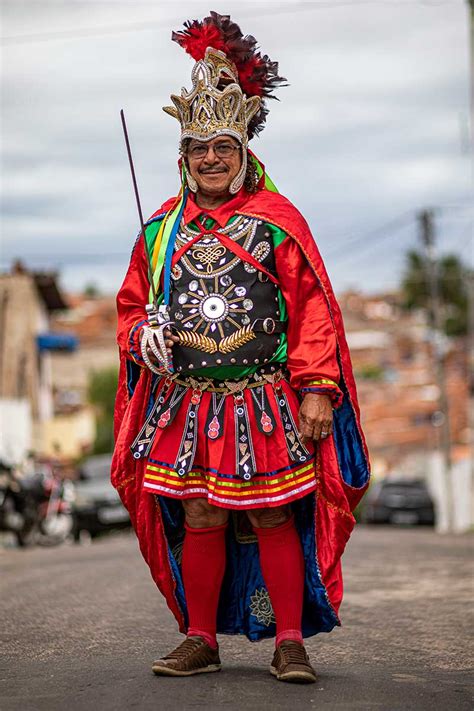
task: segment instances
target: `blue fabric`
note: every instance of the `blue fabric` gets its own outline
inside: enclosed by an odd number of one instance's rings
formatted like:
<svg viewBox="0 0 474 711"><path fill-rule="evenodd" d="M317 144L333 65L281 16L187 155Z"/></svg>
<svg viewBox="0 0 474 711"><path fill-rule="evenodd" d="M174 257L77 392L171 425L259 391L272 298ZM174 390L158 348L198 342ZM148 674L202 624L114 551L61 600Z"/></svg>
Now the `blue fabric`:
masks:
<svg viewBox="0 0 474 711"><path fill-rule="evenodd" d="M132 361L127 359L126 362L127 386L129 398L131 398L133 394L140 375L141 368L137 364Z"/></svg>
<svg viewBox="0 0 474 711"><path fill-rule="evenodd" d="M141 351L135 349L135 335L138 329L140 329L143 325L147 324L147 320L143 319L136 323L130 332L129 339L129 349L130 353L137 363L144 365L145 363L142 356Z"/></svg>
<svg viewBox="0 0 474 711"><path fill-rule="evenodd" d="M227 535L227 566L220 597L217 622L217 632L223 634L243 634L252 641L275 636L276 628L260 566L257 541L244 512L232 512ZM329 632L340 623L337 616L328 599L319 568L315 526L316 500L313 493L291 504L298 533L301 540L305 563L305 583L302 626L303 637L307 637L323 632ZM368 479L369 473L361 438L347 390L343 382L340 386L344 393L343 403L339 409L334 411L334 435L340 469L345 483L354 488L364 487ZM170 564L175 582L175 597L187 620L187 612L184 588L181 575L181 555L184 536L184 512L180 501L162 496L155 496L160 506L167 540Z"/></svg>
<svg viewBox="0 0 474 711"><path fill-rule="evenodd" d="M257 542L246 516L243 512L232 512L227 535L227 566L220 597L216 630L221 634L243 634L252 641L275 636L276 628L260 566ZM337 616L329 601L319 570L315 525L316 500L313 493L291 504L298 533L300 537L305 561L305 582L302 627L303 636L307 637L323 632L328 632L340 624ZM366 484L369 473L360 435L347 391L342 381L341 388L344 392L343 403L339 409L334 411L334 436L340 468L345 483L354 488L360 488ZM187 610L185 594L181 573L181 559L184 536L184 510L179 500L156 495L161 510L163 523L168 546L168 558L175 585L175 598L187 624ZM133 361L127 361L127 381L131 397L141 370ZM148 412L154 401L153 386L148 405Z"/></svg>
<svg viewBox="0 0 474 711"><path fill-rule="evenodd" d="M345 483L352 487L359 488L367 483L369 476L369 470L356 420L345 384L341 382L340 386L344 393L343 404L334 412L333 425L333 431L338 458L340 469Z"/></svg>
<svg viewBox="0 0 474 711"><path fill-rule="evenodd" d="M164 286L164 304L169 306L170 300L171 263L174 251L176 235L180 226L181 220L186 203L189 190L185 189L182 205L173 225L166 250L164 268L163 282Z"/></svg>
<svg viewBox="0 0 474 711"><path fill-rule="evenodd" d="M245 514L232 512L227 538L227 566L220 597L217 622L218 634L244 634L252 641L275 636L275 624L261 570L256 539ZM308 637L321 632L328 632L340 623L328 600L317 563L315 528L315 495L310 495L292 504L297 529L300 536L306 565L303 616L303 636ZM184 515L181 503L177 500L160 496L155 496L160 506L165 533L168 543L168 555L175 583L175 597L186 618L187 614L184 588L181 575L181 558L184 535Z"/></svg>
<svg viewBox="0 0 474 711"><path fill-rule="evenodd" d="M184 588L181 575L181 567L182 549L185 531L184 526L184 510L180 501L170 498L155 496L160 506L163 524L168 545L168 556L175 584L175 597L184 615L187 625L187 609Z"/></svg>
<svg viewBox="0 0 474 711"><path fill-rule="evenodd" d="M260 566L257 542L245 513L233 512L227 534L227 564L219 602L217 625L218 632L228 634L244 634L252 641L275 636L275 624ZM315 525L316 499L313 493L291 504L305 559L305 582L302 627L303 636L307 637L322 632L328 632L340 624L337 616L328 599L319 568ZM369 474L361 438L347 389L342 379L340 387L344 392L343 404L334 412L334 439L340 468L344 482L350 487L361 488L366 484ZM186 621L187 619L186 599L181 573L181 560L184 537L184 510L179 500L161 496L155 496L161 510L164 530L168 546L168 559L175 585L174 595ZM129 393L133 392L140 369L135 364L127 362ZM148 411L154 400L151 395L148 405ZM161 214L146 224L163 218ZM323 541L322 545L331 546L331 541Z"/></svg>
<svg viewBox="0 0 474 711"><path fill-rule="evenodd" d="M275 636L276 628L260 566L257 542L246 516L243 512L232 512L227 537L227 566L220 597L217 622L217 629L220 634L243 634L252 641ZM328 599L319 569L315 527L316 500L313 493L291 504L298 533L300 537L305 561L305 582L302 627L303 636L307 637L323 632L329 632L340 623ZM364 486L368 478L368 468L353 410L346 389L342 406L334 412L334 434L340 468L345 482L350 486L357 488ZM168 546L168 558L175 585L174 595L187 623L187 610L185 594L181 573L181 560L184 537L184 513L181 501L156 495L161 510L163 523ZM141 368L131 361L127 361L127 380L130 397L133 393ZM154 401L152 383L152 393L149 399L148 412Z"/></svg>

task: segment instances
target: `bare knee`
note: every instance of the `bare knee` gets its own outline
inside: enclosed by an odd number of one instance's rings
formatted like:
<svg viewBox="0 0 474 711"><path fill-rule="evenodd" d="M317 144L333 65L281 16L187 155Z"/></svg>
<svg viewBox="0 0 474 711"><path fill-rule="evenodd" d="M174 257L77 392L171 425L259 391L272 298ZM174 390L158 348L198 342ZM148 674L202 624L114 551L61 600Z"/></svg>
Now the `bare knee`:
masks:
<svg viewBox="0 0 474 711"><path fill-rule="evenodd" d="M183 501L183 505L185 513L185 519L188 526L192 528L206 528L223 525L228 521L228 511L211 505L204 499L191 499Z"/></svg>
<svg viewBox="0 0 474 711"><path fill-rule="evenodd" d="M258 528L273 528L286 522L290 517L290 511L289 506L283 506L279 507L247 510L247 515L252 525Z"/></svg>

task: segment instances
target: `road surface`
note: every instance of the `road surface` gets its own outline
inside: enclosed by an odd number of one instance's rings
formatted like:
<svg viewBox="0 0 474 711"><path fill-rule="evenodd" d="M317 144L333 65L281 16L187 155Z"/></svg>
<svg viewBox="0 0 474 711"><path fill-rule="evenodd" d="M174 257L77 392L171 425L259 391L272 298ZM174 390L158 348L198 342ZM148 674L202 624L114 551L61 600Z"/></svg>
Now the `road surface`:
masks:
<svg viewBox="0 0 474 711"><path fill-rule="evenodd" d="M470 661L467 644L472 632L472 536L438 536L430 530L358 526L344 557L346 595L341 611L343 627L308 640L307 646L318 673L318 683L306 687L279 683L267 672L272 653L272 641L251 644L243 637L220 637L223 672L184 679L154 677L149 668L153 659L173 648L178 640L175 624L142 561L133 535L123 534L100 540L88 546L65 546L53 549L1 549L2 587L0 602L2 626L0 705L1 711L153 711L200 709L290 710L303 709L404 711L408 710L461 711L473 708L468 688Z"/></svg>

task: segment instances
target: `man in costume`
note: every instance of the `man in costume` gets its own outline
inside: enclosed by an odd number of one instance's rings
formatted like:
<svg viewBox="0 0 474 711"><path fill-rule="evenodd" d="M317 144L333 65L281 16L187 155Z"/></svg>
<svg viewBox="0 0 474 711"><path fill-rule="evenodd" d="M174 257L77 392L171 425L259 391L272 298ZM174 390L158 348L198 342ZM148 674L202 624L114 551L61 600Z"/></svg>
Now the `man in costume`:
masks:
<svg viewBox="0 0 474 711"><path fill-rule="evenodd" d="M164 109L181 123L181 190L150 218L135 244L130 266L117 298L121 366L116 408L116 445L111 478L129 512L144 556L186 639L177 648L152 664L156 675L184 676L221 669L216 633L244 634L251 640L276 636L276 648L270 670L281 681L314 682L315 674L303 645L303 638L339 626L338 610L342 597L341 556L354 524L352 512L369 483L368 455L360 425L356 391L340 312L320 256L306 222L294 206L278 192L247 142L264 127L267 100L282 82L277 64L259 53L255 38L243 35L231 18L213 13L202 21L189 22L172 38L194 58L191 90L172 97L173 106Z"/></svg>

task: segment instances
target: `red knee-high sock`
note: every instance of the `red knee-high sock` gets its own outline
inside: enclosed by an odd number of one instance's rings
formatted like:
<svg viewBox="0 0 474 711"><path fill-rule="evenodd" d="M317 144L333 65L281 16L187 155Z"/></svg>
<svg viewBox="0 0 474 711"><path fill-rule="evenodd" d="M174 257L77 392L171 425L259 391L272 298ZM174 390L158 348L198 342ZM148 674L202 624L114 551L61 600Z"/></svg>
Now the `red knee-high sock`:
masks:
<svg viewBox="0 0 474 711"><path fill-rule="evenodd" d="M304 586L304 559L300 540L296 530L293 518L279 526L272 528L261 528L253 527L258 539L260 561L263 577L270 597L276 620L277 646L284 640L292 640L302 643L302 634L301 629Z"/></svg>
<svg viewBox="0 0 474 711"><path fill-rule="evenodd" d="M225 535L227 524L219 526L199 529L192 528L185 524L185 533L182 557L182 574L186 597L189 621L188 636L202 636L211 647L217 648L216 631L216 621L219 598L226 562L226 548Z"/></svg>

